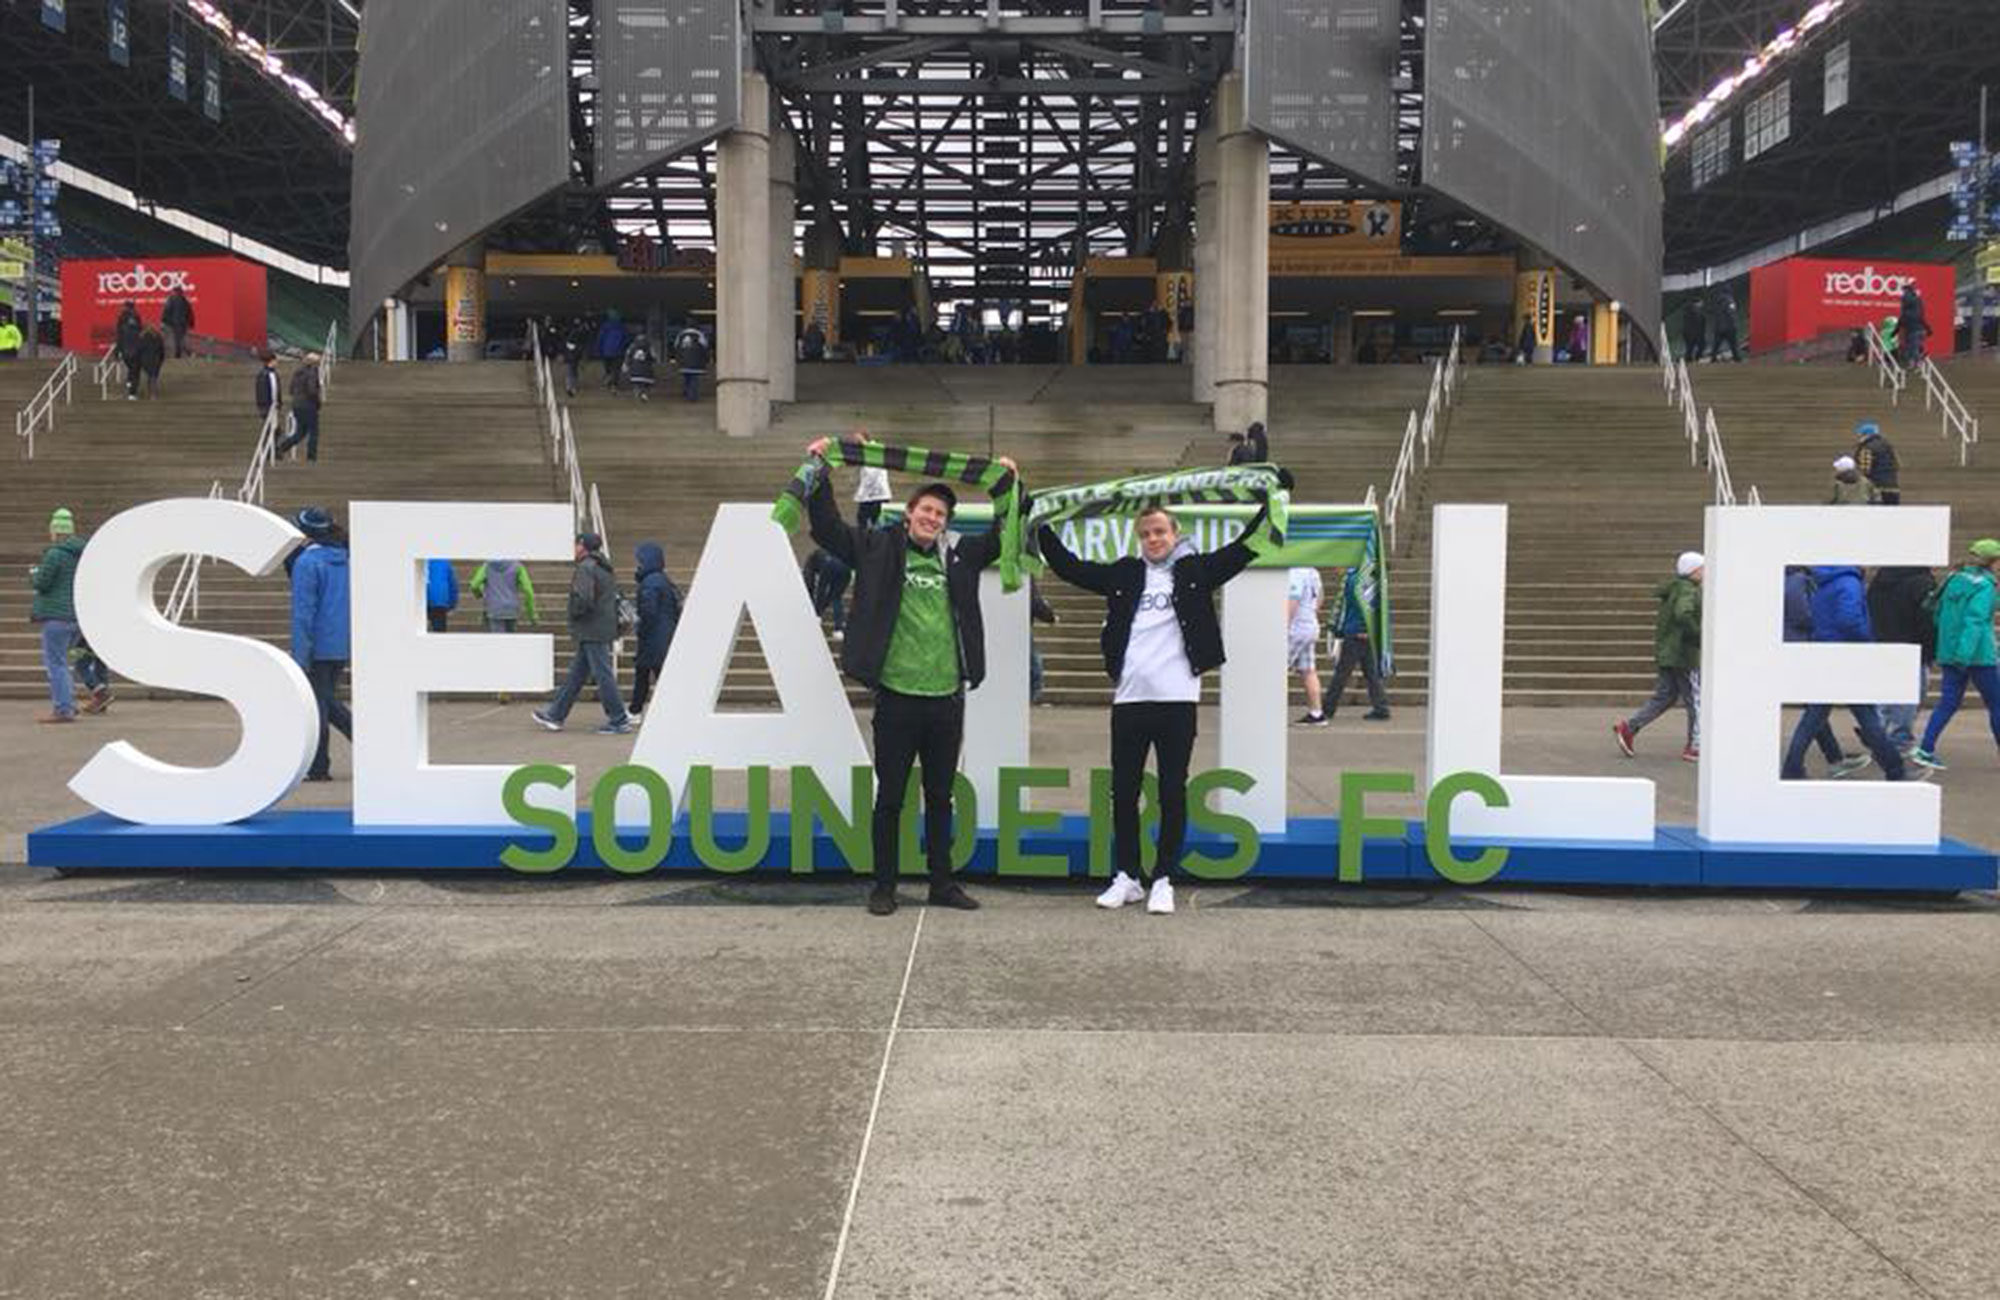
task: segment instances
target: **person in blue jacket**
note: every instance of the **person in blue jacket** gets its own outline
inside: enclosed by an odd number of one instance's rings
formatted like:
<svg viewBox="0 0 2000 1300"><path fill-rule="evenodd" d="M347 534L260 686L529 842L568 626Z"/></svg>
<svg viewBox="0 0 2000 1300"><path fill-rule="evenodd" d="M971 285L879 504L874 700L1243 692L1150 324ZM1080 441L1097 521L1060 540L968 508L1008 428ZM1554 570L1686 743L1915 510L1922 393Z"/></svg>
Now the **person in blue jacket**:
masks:
<svg viewBox="0 0 2000 1300"><path fill-rule="evenodd" d="M1811 640L1816 643L1872 643L1874 639L1860 568L1850 566L1824 566L1811 568L1810 574L1814 587L1810 598ZM1861 740L1891 782L1911 778L1902 756L1887 736L1876 705L1855 703L1847 705L1856 723ZM1821 727L1828 723L1833 705L1817 703L1808 705L1792 734L1780 773L1785 780L1805 779L1804 757ZM1928 777L1928 771L1918 770L1917 779Z"/></svg>
<svg viewBox="0 0 2000 1300"><path fill-rule="evenodd" d="M637 592L637 647L634 662L634 686L628 713L636 719L647 706L655 681L666 659L680 616L683 602L681 592L665 571L663 550L657 543L647 542L635 548Z"/></svg>
<svg viewBox="0 0 2000 1300"><path fill-rule="evenodd" d="M293 522L308 539L291 563L291 653L306 673L319 710L318 746L305 780L317 782L330 781L329 726L352 742L350 710L338 699L338 690L350 660L349 546L344 532L324 509L309 506L299 511Z"/></svg>
<svg viewBox="0 0 2000 1300"><path fill-rule="evenodd" d="M595 352L603 364L605 376L604 385L615 390L618 386L620 369L629 340L626 328L618 312L610 310L598 331L595 342Z"/></svg>
<svg viewBox="0 0 2000 1300"><path fill-rule="evenodd" d="M428 631L441 634L447 630L449 613L458 604L459 594L455 572L448 560L430 559L426 567L426 606Z"/></svg>
<svg viewBox="0 0 2000 1300"><path fill-rule="evenodd" d="M1784 591L1784 639L1788 642L1809 642L1813 639L1812 597L1816 587L1806 566L1790 566L1786 569ZM1828 720L1812 738L1828 766L1828 776L1833 779L1841 779L1867 766L1871 760L1864 754L1846 755Z"/></svg>

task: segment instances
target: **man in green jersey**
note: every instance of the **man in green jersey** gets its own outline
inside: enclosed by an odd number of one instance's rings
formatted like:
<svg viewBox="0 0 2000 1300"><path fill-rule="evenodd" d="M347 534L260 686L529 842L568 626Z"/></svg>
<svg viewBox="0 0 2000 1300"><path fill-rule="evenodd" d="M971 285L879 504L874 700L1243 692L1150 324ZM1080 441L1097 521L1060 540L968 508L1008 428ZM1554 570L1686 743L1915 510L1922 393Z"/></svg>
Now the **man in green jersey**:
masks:
<svg viewBox="0 0 2000 1300"><path fill-rule="evenodd" d="M979 904L951 879L952 788L963 736L965 691L979 686L985 674L984 632L978 598L980 573L1000 556L999 530L951 545L945 534L958 502L953 488L941 482L925 483L908 496L902 520L882 528L856 529L840 517L827 474L822 472L807 499L813 541L852 568L856 584L841 649L843 670L874 693L873 741L876 788L872 822L874 884L867 905L875 916L896 911L900 821L912 766L920 764L930 904L972 911ZM822 457L831 440L819 439L807 447L808 455Z"/></svg>

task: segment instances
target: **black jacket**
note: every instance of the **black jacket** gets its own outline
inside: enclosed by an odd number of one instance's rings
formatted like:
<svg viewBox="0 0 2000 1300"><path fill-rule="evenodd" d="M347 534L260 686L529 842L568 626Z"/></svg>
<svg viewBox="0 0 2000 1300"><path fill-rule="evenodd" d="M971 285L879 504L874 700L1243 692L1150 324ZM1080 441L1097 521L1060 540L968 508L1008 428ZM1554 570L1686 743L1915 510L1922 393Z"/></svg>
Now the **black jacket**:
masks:
<svg viewBox="0 0 2000 1300"><path fill-rule="evenodd" d="M267 412L275 404L280 404L280 382L278 372L273 367L261 367L253 378L253 392L256 408L260 414Z"/></svg>
<svg viewBox="0 0 2000 1300"><path fill-rule="evenodd" d="M1858 459L1860 472L1878 488L1899 489L1899 461L1893 446L1879 433L1860 442Z"/></svg>
<svg viewBox="0 0 2000 1300"><path fill-rule="evenodd" d="M1878 643L1906 643L1919 645L1924 663L1934 662L1936 647L1936 623L1934 617L1923 609L1923 603L1936 584L1931 570L1920 566L1887 566L1878 570L1867 588L1866 596L1872 628Z"/></svg>
<svg viewBox="0 0 2000 1300"><path fill-rule="evenodd" d="M177 289L170 294L163 307L161 319L163 325L170 329L178 328L184 330L192 329L195 322L195 314L190 301L180 290Z"/></svg>
<svg viewBox="0 0 2000 1300"><path fill-rule="evenodd" d="M119 355L125 359L135 361L144 329L141 319L135 310L128 309L120 313L116 323L116 344Z"/></svg>
<svg viewBox="0 0 2000 1300"><path fill-rule="evenodd" d="M900 610L909 540L904 522L873 529L857 529L842 519L833 496L829 475L823 474L807 499L814 542L855 571L855 583L842 646L842 670L869 688L877 688ZM978 596L979 574L999 557L1000 539L997 529L982 536L966 537L944 551L947 592L957 635L961 679L967 688L978 688L985 676L984 631Z"/></svg>
<svg viewBox="0 0 2000 1300"><path fill-rule="evenodd" d="M139 365L143 371L151 375L157 375L162 368L165 357L165 342L156 330L148 329L143 332L136 353Z"/></svg>
<svg viewBox="0 0 2000 1300"><path fill-rule="evenodd" d="M1173 605L1191 670L1198 676L1226 662L1213 593L1247 567L1255 555L1245 540L1264 523L1261 511L1241 538L1217 551L1183 556L1173 566ZM1066 549L1053 528L1043 527L1039 534L1040 553L1057 575L1069 583L1107 598L1107 613L1100 639L1107 673L1115 684L1120 678L1139 601L1145 589L1146 561L1137 557L1127 557L1106 565L1081 560Z"/></svg>

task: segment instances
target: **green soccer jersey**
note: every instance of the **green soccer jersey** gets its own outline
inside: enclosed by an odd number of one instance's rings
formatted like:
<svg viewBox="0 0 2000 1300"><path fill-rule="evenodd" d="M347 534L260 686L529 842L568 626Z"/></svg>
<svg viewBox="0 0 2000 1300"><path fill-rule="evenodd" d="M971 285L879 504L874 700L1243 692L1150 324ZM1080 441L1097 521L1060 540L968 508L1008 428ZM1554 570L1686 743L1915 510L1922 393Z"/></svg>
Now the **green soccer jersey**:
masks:
<svg viewBox="0 0 2000 1300"><path fill-rule="evenodd" d="M882 686L901 694L936 697L956 694L960 688L960 664L940 545L929 552L908 548L902 597L881 677Z"/></svg>

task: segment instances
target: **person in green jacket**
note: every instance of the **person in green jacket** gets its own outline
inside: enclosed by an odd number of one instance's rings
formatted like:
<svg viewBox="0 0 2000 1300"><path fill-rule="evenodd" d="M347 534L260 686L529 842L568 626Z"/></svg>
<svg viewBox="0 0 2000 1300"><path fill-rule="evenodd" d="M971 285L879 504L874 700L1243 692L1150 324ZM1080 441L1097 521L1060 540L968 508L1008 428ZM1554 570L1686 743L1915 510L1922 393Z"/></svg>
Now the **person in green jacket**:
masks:
<svg viewBox="0 0 2000 1300"><path fill-rule="evenodd" d="M45 723L62 724L74 722L77 711L69 655L79 637L73 597L74 576L86 540L77 534L73 514L67 507L54 510L48 525L49 545L29 575L34 594L29 618L39 626L46 677L52 706L50 714L39 720Z"/></svg>
<svg viewBox="0 0 2000 1300"><path fill-rule="evenodd" d="M1947 769L1935 756L1937 743L1963 701L1968 682L1976 686L1987 708L1989 723L1996 745L2000 745L2000 667L1996 667L1996 588L2000 588L2000 540L1989 538L1975 541L1970 548L1971 560L1954 572L1936 594L1937 654L1942 679L1940 700L1929 719L1921 746L1910 756L1915 763L1940 772Z"/></svg>
<svg viewBox="0 0 2000 1300"><path fill-rule="evenodd" d="M1656 621L1656 685L1652 696L1632 717L1614 724L1614 735L1624 756L1634 757L1637 734L1678 702L1687 713L1687 738L1682 761L1697 762L1699 755L1699 673L1701 658L1701 583L1704 571L1704 557L1698 552L1685 552L1677 558L1675 578L1660 585L1655 591L1660 606Z"/></svg>

